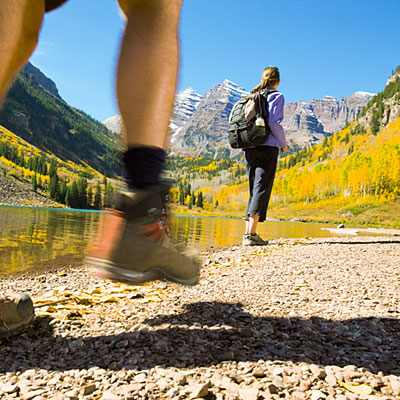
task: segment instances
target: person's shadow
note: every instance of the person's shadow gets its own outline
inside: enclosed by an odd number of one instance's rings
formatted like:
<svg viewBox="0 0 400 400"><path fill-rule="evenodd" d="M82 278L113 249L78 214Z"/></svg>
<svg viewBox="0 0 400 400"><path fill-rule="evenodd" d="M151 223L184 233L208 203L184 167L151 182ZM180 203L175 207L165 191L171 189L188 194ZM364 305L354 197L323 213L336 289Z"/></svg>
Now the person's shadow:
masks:
<svg viewBox="0 0 400 400"><path fill-rule="evenodd" d="M0 343L0 373L36 368L52 370L87 369L94 366L112 369L148 369L156 366L189 368L213 365L225 360L243 361L273 360L299 362L303 361L324 366L328 365L364 367L373 373L383 372L400 376L400 320L393 318L360 318L337 321L315 317L304 319L296 317L285 318L272 316L258 317L244 312L241 303L198 302L185 305L181 313L157 316L147 320L142 330L130 331L127 324L127 331L118 335L77 338L54 336L48 318L37 318L32 329L13 339Z"/></svg>

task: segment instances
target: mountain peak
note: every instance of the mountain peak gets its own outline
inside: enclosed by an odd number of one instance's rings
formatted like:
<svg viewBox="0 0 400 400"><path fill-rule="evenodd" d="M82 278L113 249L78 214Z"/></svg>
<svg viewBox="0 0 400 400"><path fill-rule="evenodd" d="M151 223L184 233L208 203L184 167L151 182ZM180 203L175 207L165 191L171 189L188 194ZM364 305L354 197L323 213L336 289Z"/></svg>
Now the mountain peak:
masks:
<svg viewBox="0 0 400 400"><path fill-rule="evenodd" d="M36 67L32 64L29 61L24 67L21 72L31 76L42 89L50 93L59 98L61 98L58 91L56 84L50 79L40 71L40 69Z"/></svg>

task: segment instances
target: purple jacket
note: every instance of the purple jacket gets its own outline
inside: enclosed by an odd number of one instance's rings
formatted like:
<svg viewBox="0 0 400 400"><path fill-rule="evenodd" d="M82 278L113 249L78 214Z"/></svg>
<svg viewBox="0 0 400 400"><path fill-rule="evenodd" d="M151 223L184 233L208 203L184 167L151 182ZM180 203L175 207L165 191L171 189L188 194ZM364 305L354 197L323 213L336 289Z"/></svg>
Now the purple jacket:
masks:
<svg viewBox="0 0 400 400"><path fill-rule="evenodd" d="M283 120L284 116L284 97L281 93L277 91L269 94L267 99L268 103L268 108L269 114L268 123L271 129L271 134L269 134L266 140L262 145L266 145L280 148L284 148L286 146L286 142L284 130L281 124Z"/></svg>

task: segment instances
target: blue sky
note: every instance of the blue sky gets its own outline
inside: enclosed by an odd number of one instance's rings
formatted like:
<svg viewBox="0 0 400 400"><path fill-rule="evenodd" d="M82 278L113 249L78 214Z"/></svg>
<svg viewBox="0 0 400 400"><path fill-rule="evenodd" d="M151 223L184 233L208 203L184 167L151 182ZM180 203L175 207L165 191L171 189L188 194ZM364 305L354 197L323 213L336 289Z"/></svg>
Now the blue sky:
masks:
<svg viewBox="0 0 400 400"><path fill-rule="evenodd" d="M181 24L181 66L178 90L190 87L202 94L226 78L249 90L258 84L263 68L270 65L279 66L281 73L280 89L289 103L302 99L307 101L329 95L339 98L359 90L377 93L382 90L393 69L400 65L400 0L184 0ZM114 74L124 23L115 0L70 0L65 6L46 15L38 46L30 60L57 84L61 95L67 102L101 121L118 113L115 99Z"/></svg>

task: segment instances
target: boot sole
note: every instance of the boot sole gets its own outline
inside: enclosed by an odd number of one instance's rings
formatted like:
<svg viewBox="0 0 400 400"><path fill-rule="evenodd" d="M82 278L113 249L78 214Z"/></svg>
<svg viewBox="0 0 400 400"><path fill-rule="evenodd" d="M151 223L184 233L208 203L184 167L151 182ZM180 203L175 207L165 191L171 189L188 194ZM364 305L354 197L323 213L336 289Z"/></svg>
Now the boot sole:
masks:
<svg viewBox="0 0 400 400"><path fill-rule="evenodd" d="M164 279L184 285L192 286L198 283L198 276L192 278L184 279L172 276L166 272L160 267L155 267L144 272L140 272L126 269L118 266L112 262L106 260L93 257L86 257L85 262L93 266L94 266L93 272L98 276L118 282L140 284L151 281Z"/></svg>

